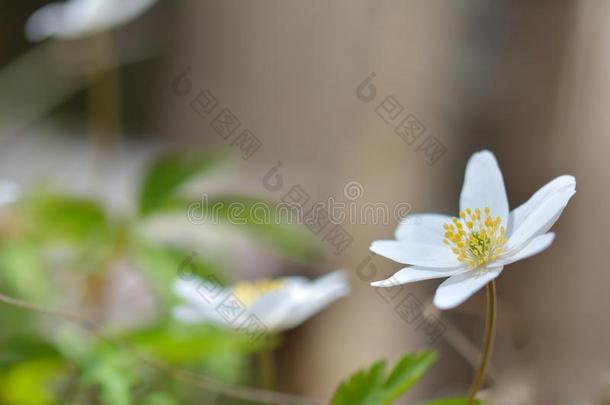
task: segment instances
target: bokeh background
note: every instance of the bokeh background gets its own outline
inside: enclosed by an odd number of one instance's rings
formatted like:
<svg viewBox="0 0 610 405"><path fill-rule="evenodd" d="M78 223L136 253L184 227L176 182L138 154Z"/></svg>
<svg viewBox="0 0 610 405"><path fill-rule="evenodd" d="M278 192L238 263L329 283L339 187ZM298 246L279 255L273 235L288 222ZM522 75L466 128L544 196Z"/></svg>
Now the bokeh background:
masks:
<svg viewBox="0 0 610 405"><path fill-rule="evenodd" d="M466 392L476 363L484 321L485 297L480 293L455 310L439 313L430 304L437 281L408 285L390 297L368 286L368 275L383 279L400 266L367 253L372 240L389 238L397 224L348 221L342 225L352 241L342 250L310 232L285 244L284 235L190 222L185 209L142 218L139 190L151 167L169 153L223 161L184 188L194 201L204 195L238 195L278 202L293 185L300 185L314 201L382 202L391 207L407 202L413 212L455 212L465 164L471 152L488 147L499 159L512 208L527 199L538 188L561 173L577 176L577 193L555 227L558 236L552 248L535 258L512 265L499 280L499 329L484 397L492 404L607 404L610 400L610 325L608 317L610 274L605 257L609 244L608 231L610 98L610 2L589 0L524 2L467 0L461 1L159 1L134 20L112 29L73 39L51 38L41 42L27 41L24 27L29 16L47 1L3 3L0 21L0 179L18 184L23 202L0 207L0 283L4 293L44 305L76 311L140 345L154 348L172 362L205 372L225 382L251 383L256 380L249 349L238 338L204 328L186 332L163 321L168 298L153 286L167 284L189 252L195 252L227 281L298 274L314 277L341 267L350 271L353 293L285 336L275 350L278 390L327 401L341 379L382 357L394 362L404 352L433 347L441 357L427 376L403 402ZM126 391L134 403L242 403L141 370L119 350L104 346L70 323L0 305L0 403L118 403ZM262 145L251 156L216 132L210 122L227 107ZM432 330L402 318L395 308L408 293L426 307L423 318L434 323ZM204 89L219 102L213 114L202 116L189 103ZM266 186L265 177L277 164L284 182L280 191ZM403 140L394 129L409 113L417 126ZM359 197L350 199L344 192L347 184L359 185ZM143 245L120 244L135 232ZM389 96L395 110L387 112Z"/></svg>

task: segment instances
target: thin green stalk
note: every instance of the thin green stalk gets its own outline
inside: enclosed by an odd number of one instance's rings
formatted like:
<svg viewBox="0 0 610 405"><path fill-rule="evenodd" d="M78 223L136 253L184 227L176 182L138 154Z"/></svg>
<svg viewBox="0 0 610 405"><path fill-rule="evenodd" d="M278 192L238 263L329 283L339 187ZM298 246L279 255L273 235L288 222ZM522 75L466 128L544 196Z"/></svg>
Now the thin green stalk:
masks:
<svg viewBox="0 0 610 405"><path fill-rule="evenodd" d="M259 379L260 383L262 389L269 390L274 390L276 382L275 379L275 361L274 354L272 349L264 349L259 353L258 358Z"/></svg>
<svg viewBox="0 0 610 405"><path fill-rule="evenodd" d="M486 327L482 351L482 355L479 367L476 373L471 387L468 401L468 405L473 405L477 394L483 382L485 376L485 372L488 364L493 344L495 332L496 314L496 295L495 282L491 281L486 285L487 299L487 314Z"/></svg>

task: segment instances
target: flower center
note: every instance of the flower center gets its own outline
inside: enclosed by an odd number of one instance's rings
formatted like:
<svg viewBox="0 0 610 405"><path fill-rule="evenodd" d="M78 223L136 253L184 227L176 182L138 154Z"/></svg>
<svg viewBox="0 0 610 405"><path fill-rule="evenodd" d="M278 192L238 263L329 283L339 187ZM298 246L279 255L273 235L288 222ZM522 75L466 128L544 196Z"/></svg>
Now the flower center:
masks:
<svg viewBox="0 0 610 405"><path fill-rule="evenodd" d="M502 252L503 246L507 240L504 227L500 225L501 220L499 216L494 219L491 215L490 210L487 206L484 210L484 218L481 214L481 210L477 208L473 210L469 208L460 212L460 218L453 217L452 222L443 225L445 231L443 243L449 246L456 255L459 261L468 265L471 269L483 267L488 263L497 259L498 255Z"/></svg>
<svg viewBox="0 0 610 405"><path fill-rule="evenodd" d="M254 281L255 282L240 282L232 287L232 292L238 300L245 305L248 306L255 302L260 296L281 289L285 283L283 279L277 279L273 280L265 279Z"/></svg>

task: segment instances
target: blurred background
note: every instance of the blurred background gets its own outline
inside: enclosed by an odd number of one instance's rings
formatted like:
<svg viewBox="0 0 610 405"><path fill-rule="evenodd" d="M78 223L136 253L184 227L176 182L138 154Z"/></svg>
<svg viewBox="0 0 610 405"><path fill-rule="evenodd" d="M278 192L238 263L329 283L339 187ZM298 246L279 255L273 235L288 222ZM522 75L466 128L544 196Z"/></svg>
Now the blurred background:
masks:
<svg viewBox="0 0 610 405"><path fill-rule="evenodd" d="M430 372L402 403L465 392L472 378L484 325L485 297L481 292L459 308L441 313L429 305L438 281L422 282L391 291L374 290L368 283L397 271L399 265L367 253L372 240L390 238L398 221L344 221L338 238L300 226L232 226L194 221L186 204L172 204L179 189L181 201L198 202L205 196L274 202L287 199L297 185L308 197L308 202L335 200L357 205L383 203L390 207L407 204L409 212L456 212L465 163L472 152L487 147L498 156L512 208L559 174L574 174L579 190L555 228L558 235L553 247L539 256L511 266L499 280L499 329L484 397L491 404L610 404L610 325L608 317L610 274L604 259L608 248L609 148L610 2L593 0L528 2L467 0L461 1L166 1L72 1L36 14L48 1L5 2L0 17L0 292L9 296L81 314L111 334L178 367L197 371L229 384L256 385L257 373L253 356L260 348L246 343L241 336L204 325L187 327L171 320L171 283L187 258L196 253L197 268L226 282L300 274L312 278L340 267L349 270L353 292L302 326L286 333L274 347L278 390L327 403L338 383L355 370L383 357L393 363L403 352L434 348L441 356ZM115 403L249 403L165 376L67 321L0 303L0 404ZM415 318L401 311L406 298L423 309Z"/></svg>

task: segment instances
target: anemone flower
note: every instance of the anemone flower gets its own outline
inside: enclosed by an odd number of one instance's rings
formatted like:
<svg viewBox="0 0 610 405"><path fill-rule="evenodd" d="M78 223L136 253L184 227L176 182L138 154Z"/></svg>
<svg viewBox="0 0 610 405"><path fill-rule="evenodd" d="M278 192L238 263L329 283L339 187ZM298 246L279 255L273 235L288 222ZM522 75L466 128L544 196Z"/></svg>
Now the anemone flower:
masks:
<svg viewBox="0 0 610 405"><path fill-rule="evenodd" d="M388 279L371 283L377 287L387 287L429 279L448 278L438 287L434 299L435 305L442 310L458 306L480 289L500 275L505 266L539 253L550 246L555 235L548 231L559 217L571 196L575 193L575 178L568 175L559 176L541 188L526 202L510 212L502 175L494 156L489 150L474 153L467 164L464 183L461 193L459 215L455 217L439 214L417 214L407 217L398 227L395 233L396 240L383 240L373 242L370 248L375 253L400 263L411 265L396 273Z"/></svg>
<svg viewBox="0 0 610 405"><path fill-rule="evenodd" d="M296 327L338 299L350 293L346 272L339 270L311 281L303 277L289 277L270 280L261 280L253 282L242 282L227 288L196 278L179 278L174 285L174 293L185 301L173 309L174 318L185 323L211 323L224 328L243 330L249 327L255 327L266 332L278 332Z"/></svg>
<svg viewBox="0 0 610 405"><path fill-rule="evenodd" d="M26 36L31 41L41 41L49 37L53 37L69 39L78 38L113 28L124 24L134 19L146 11L157 0L70 0L63 2L57 2L46 5L36 11L31 15L26 24Z"/></svg>
<svg viewBox="0 0 610 405"><path fill-rule="evenodd" d="M510 212L502 175L494 155L488 151L474 153L466 167L464 184L461 191L459 216L454 217L438 214L418 214L407 217L398 227L395 233L396 240L376 241L369 248L374 252L397 262L411 266L400 270L388 279L372 283L375 287L389 287L428 279L447 278L436 290L434 304L441 309L455 308L485 286L487 291L487 318L480 363L472 383L467 404L473 404L484 377L493 344L496 314L496 297L494 280L501 274L504 266L540 253L551 245L555 235L549 231L575 192L575 180L573 176L564 175L552 180L532 195L530 199Z"/></svg>

